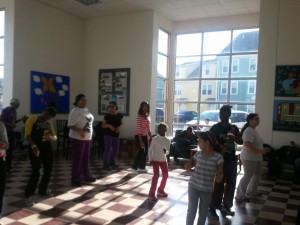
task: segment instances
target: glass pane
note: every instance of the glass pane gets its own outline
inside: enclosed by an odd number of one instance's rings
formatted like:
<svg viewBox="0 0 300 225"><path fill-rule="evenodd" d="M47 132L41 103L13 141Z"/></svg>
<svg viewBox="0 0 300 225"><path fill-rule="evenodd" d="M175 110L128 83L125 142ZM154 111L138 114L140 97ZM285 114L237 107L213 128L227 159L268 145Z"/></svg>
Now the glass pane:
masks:
<svg viewBox="0 0 300 225"><path fill-rule="evenodd" d="M157 123L164 122L165 114L164 106L164 102L156 102L156 110L155 115L156 115L155 119L156 118L155 122Z"/></svg>
<svg viewBox="0 0 300 225"><path fill-rule="evenodd" d="M4 64L4 38L0 38L0 64Z"/></svg>
<svg viewBox="0 0 300 225"><path fill-rule="evenodd" d="M216 64L217 68L216 73L216 77L223 78L227 78L229 75L229 60L230 60L229 56L217 56L216 59Z"/></svg>
<svg viewBox="0 0 300 225"><path fill-rule="evenodd" d="M231 81L230 90L230 102L251 102L255 103L256 97L256 80L233 80Z"/></svg>
<svg viewBox="0 0 300 225"><path fill-rule="evenodd" d="M176 58L176 71L175 78L199 78L200 76L200 57L184 57L182 58Z"/></svg>
<svg viewBox="0 0 300 225"><path fill-rule="evenodd" d="M257 54L251 54L249 55L238 55L232 56L232 70L231 77L257 77Z"/></svg>
<svg viewBox="0 0 300 225"><path fill-rule="evenodd" d="M159 54L158 53L158 57L157 68L158 76L161 76L165 78L167 77L167 70L168 66L167 68L168 64L167 63L168 61L166 56Z"/></svg>
<svg viewBox="0 0 300 225"><path fill-rule="evenodd" d="M159 101L163 101L165 100L166 84L166 80L162 79L161 79L157 77L156 94L156 100Z"/></svg>
<svg viewBox="0 0 300 225"><path fill-rule="evenodd" d="M0 78L4 78L4 66L0 66Z"/></svg>
<svg viewBox="0 0 300 225"><path fill-rule="evenodd" d="M242 30L234 30L233 33L233 44L232 51L233 53L244 52L253 52L258 51L259 33L259 29L244 29Z"/></svg>
<svg viewBox="0 0 300 225"><path fill-rule="evenodd" d="M216 89L214 91L213 89L213 94L214 95L210 96L210 99L207 100L207 96L201 96L201 99L204 101L222 102L227 102L228 96L228 81L226 80L222 80L210 81L208 80L207 82L212 84L213 85L215 81L216 87L212 87Z"/></svg>
<svg viewBox="0 0 300 225"><path fill-rule="evenodd" d="M214 78L218 77L218 60L216 56L205 56L204 58L203 56L202 69L202 78ZM228 58L227 56L226 58Z"/></svg>
<svg viewBox="0 0 300 225"><path fill-rule="evenodd" d="M177 35L177 41L176 56L185 56L200 55L201 53L202 34L200 33L194 33L196 34L191 34Z"/></svg>
<svg viewBox="0 0 300 225"><path fill-rule="evenodd" d="M185 123L184 129L185 129L189 126L193 127L194 130L200 130L204 127L208 127L218 122L219 120L219 112L218 107L219 109L219 104L200 104L200 113L192 120ZM207 117L210 121L208 121L204 122Z"/></svg>
<svg viewBox="0 0 300 225"><path fill-rule="evenodd" d="M208 32L204 33L204 35L203 40L204 38L203 47L203 54L212 54L229 53L230 51L231 31L219 31L215 32Z"/></svg>
<svg viewBox="0 0 300 225"><path fill-rule="evenodd" d="M194 119L195 116L196 118L198 114L197 111L197 103L189 103L181 102L178 102L174 103L174 110L173 119L173 123L185 123Z"/></svg>
<svg viewBox="0 0 300 225"><path fill-rule="evenodd" d="M216 86L217 81L215 80L202 80L201 85L201 89L200 100L203 101L214 102L217 100L216 97L217 84Z"/></svg>
<svg viewBox="0 0 300 225"><path fill-rule="evenodd" d="M198 101L199 89L199 82L197 81L175 81L174 92L174 101Z"/></svg>
<svg viewBox="0 0 300 225"><path fill-rule="evenodd" d="M4 20L5 16L5 12L4 11L0 11L0 36L4 36L4 33L5 29L4 31L5 18Z"/></svg>
<svg viewBox="0 0 300 225"><path fill-rule="evenodd" d="M163 54L168 55L169 37L168 33L165 32L161 30L159 30L159 34L158 47L158 51Z"/></svg>

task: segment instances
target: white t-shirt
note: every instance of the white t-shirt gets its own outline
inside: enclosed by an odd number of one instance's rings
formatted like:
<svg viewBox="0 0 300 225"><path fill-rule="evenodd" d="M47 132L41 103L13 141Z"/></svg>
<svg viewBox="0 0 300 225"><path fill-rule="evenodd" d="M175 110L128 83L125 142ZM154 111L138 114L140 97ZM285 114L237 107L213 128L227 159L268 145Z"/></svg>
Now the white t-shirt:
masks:
<svg viewBox="0 0 300 225"><path fill-rule="evenodd" d="M93 127L93 122L94 118L92 114L89 112L87 108L82 108L76 107L72 109L69 115L68 122L68 126L75 126L84 130L85 132L85 137L83 138L81 138L80 133L70 129L69 133L69 137L80 140L90 140L92 139Z"/></svg>
<svg viewBox="0 0 300 225"><path fill-rule="evenodd" d="M149 161L156 161L163 162L167 161L166 155L168 155L169 154L170 146L170 141L166 136L162 136L158 135L154 137L148 150L148 155ZM165 154L163 150L165 148L166 150L166 154Z"/></svg>
<svg viewBox="0 0 300 225"><path fill-rule="evenodd" d="M244 142L247 141L251 143L255 147L261 149L263 148L263 140L262 138L256 130L251 127L247 127L244 131L242 137ZM240 156L240 158L243 160L257 161L261 161L262 159L262 154L251 151L246 148L244 144Z"/></svg>

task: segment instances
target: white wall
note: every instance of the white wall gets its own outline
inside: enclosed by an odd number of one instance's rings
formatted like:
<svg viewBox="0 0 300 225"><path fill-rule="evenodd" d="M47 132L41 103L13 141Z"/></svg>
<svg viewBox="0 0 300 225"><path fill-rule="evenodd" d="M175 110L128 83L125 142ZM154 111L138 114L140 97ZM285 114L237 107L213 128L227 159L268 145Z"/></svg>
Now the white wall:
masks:
<svg viewBox="0 0 300 225"><path fill-rule="evenodd" d="M150 101L152 88L151 84L152 74L152 57L153 51L152 47L153 29L153 11L145 11L145 12L103 17L94 19L86 20L85 25L84 50L84 62L85 66L84 73L85 77L84 82L84 89L88 99L88 106L97 119L95 120L100 120L104 117L97 115L98 109L98 89L99 69L131 68L130 87L130 115L124 117L124 127L120 136L132 136L135 132L135 121L140 102L145 101Z"/></svg>
<svg viewBox="0 0 300 225"><path fill-rule="evenodd" d="M15 19L14 42L14 65L13 80L12 84L13 96L17 97L21 100L21 105L18 111L20 116L23 114L30 114L30 70L65 75L70 76L71 96L71 104L73 103L75 94L84 90L83 68L83 22L82 20L40 3L30 0L15 1ZM67 115L58 115L57 118L66 118Z"/></svg>
<svg viewBox="0 0 300 225"><path fill-rule="evenodd" d="M266 143L271 143L276 148L277 148L283 145L288 145L291 140L294 140L298 145L300 142L299 133L293 132L281 132L272 130L273 112L274 99L275 73L276 65L300 65L300 60L299 56L300 48L300 31L298 27L300 23L300 2L297 0L261 0L260 19L260 41L258 65L258 76L257 89L256 108L261 118L261 123L258 129L263 136ZM300 97L292 99L300 100Z"/></svg>
<svg viewBox="0 0 300 225"><path fill-rule="evenodd" d="M174 24L174 31L176 34L181 33L186 33L211 31L220 30L230 29L241 28L247 28L258 27L259 25L259 17L258 13L253 15L241 15L222 17L205 19L188 21L178 22Z"/></svg>

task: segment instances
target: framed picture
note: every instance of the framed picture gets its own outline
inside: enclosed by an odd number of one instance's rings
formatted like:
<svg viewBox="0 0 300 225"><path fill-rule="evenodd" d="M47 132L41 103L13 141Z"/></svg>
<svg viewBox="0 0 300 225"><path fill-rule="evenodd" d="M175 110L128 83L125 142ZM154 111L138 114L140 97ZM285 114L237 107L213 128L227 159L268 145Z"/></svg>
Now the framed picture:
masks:
<svg viewBox="0 0 300 225"><path fill-rule="evenodd" d="M118 106L118 112L126 116L130 115L129 114L129 105L130 83L130 68L123 68L119 69L103 69L99 70L98 98L98 114L103 115L107 113L107 108L110 101L115 101Z"/></svg>
<svg viewBox="0 0 300 225"><path fill-rule="evenodd" d="M56 108L58 113L66 114L69 113L70 85L70 78L67 76L53 74L35 71L31 71L31 113L39 113L43 111L46 107L51 106Z"/></svg>
<svg viewBox="0 0 300 225"><path fill-rule="evenodd" d="M275 96L290 97L299 97L300 95L300 65L279 65L281 66L276 66L275 89Z"/></svg>
<svg viewBox="0 0 300 225"><path fill-rule="evenodd" d="M300 132L300 101L286 100L275 100L274 102L273 123L273 130L279 131L283 131Z"/></svg>

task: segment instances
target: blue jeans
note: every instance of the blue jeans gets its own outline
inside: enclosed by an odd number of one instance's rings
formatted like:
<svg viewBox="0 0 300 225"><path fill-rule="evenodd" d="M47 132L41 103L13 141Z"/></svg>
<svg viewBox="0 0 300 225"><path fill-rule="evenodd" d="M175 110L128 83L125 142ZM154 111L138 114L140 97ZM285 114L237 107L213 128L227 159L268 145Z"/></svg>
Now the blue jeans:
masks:
<svg viewBox="0 0 300 225"><path fill-rule="evenodd" d="M188 207L186 221L186 225L193 225L197 210L198 208L198 218L197 225L204 225L206 220L207 215L209 206L211 201L212 193L198 190L190 185L188 187Z"/></svg>

